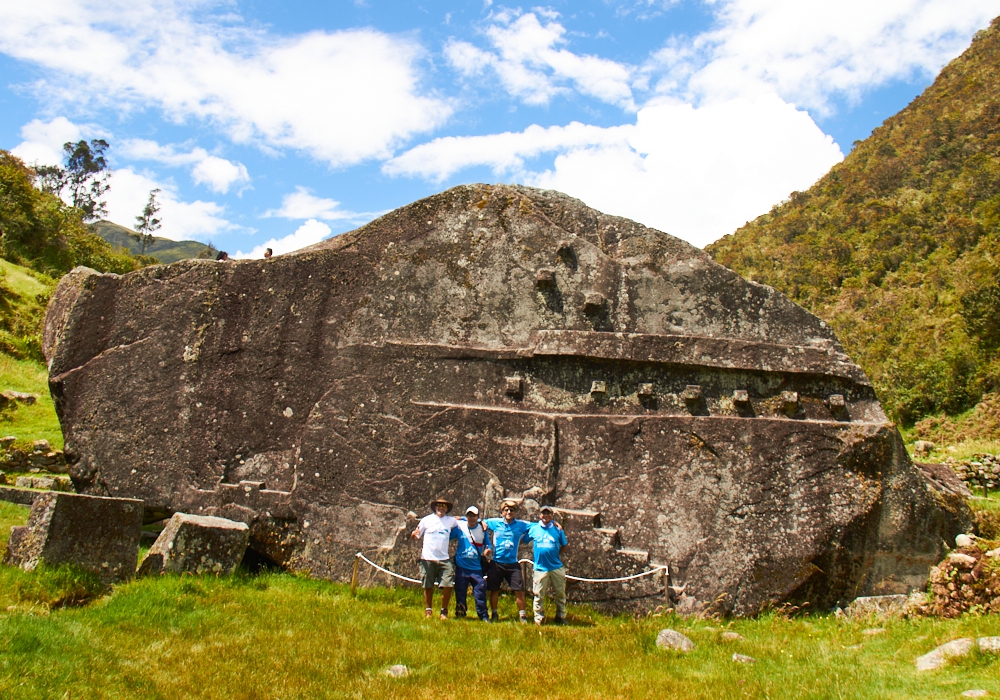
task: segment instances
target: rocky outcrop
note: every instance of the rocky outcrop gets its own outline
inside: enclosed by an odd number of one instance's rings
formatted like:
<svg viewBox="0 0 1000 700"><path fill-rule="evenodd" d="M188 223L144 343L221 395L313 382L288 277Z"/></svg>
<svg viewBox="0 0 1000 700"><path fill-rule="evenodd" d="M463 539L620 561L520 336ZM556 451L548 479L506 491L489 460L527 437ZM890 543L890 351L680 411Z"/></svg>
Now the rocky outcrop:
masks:
<svg viewBox="0 0 1000 700"><path fill-rule="evenodd" d="M50 492L39 494L34 498L27 525L12 528L4 563L32 571L41 563L51 566L70 564L95 573L105 584L128 579L135 573L143 511L143 503L134 499L112 498Z"/></svg>
<svg viewBox="0 0 1000 700"><path fill-rule="evenodd" d="M770 288L745 281L682 241L627 220L601 214L564 195L519 186L461 186L393 212L351 233L270 261L186 261L119 276L78 269L64 277L49 304L43 341L72 477L78 491L142 498L150 518L181 512L216 515L248 523L252 548L283 566L337 579L349 576L356 550L412 576L419 551L406 536L432 497L448 493L460 507L477 502L490 514L503 496L558 506L572 529L566 564L577 576L610 577L665 563L671 575L570 590L575 599L648 609L666 602L667 583L692 611L708 606L742 615L788 599L824 605L863 593L901 593L923 584L943 541L968 527L968 512L938 492L915 470L863 372L848 358L826 325Z"/></svg>

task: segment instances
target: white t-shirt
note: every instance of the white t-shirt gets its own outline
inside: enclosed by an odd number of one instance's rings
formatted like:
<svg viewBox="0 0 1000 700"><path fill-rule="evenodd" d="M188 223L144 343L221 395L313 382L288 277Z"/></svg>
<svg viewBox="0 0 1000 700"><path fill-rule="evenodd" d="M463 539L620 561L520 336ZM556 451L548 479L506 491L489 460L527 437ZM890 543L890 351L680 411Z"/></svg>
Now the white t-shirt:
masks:
<svg viewBox="0 0 1000 700"><path fill-rule="evenodd" d="M423 537L421 559L433 561L445 561L449 559L449 544L451 530L456 526L458 521L454 517L447 515L440 517L433 513L420 520L418 534Z"/></svg>

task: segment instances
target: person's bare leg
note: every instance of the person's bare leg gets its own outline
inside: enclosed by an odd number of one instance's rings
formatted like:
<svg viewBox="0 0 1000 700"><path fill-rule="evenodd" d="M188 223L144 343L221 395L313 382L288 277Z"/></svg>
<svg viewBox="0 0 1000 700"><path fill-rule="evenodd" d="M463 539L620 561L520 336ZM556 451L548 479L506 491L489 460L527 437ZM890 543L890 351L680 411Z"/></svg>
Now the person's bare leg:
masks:
<svg viewBox="0 0 1000 700"><path fill-rule="evenodd" d="M524 591L516 591L515 593L516 603L519 613L523 616L526 610L525 593Z"/></svg>
<svg viewBox="0 0 1000 700"><path fill-rule="evenodd" d="M495 591L489 591L489 599L491 611L494 615L498 613L498 608L499 590Z"/></svg>
<svg viewBox="0 0 1000 700"><path fill-rule="evenodd" d="M442 588L441 591L442 615L446 616L453 589L450 587L446 588Z"/></svg>

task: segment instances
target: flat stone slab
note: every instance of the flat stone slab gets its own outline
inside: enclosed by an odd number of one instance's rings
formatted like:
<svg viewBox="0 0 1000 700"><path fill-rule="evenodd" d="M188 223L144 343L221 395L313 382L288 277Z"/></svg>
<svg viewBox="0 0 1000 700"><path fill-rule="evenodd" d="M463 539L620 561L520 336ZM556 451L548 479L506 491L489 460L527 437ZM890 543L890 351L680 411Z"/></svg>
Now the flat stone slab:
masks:
<svg viewBox="0 0 1000 700"><path fill-rule="evenodd" d="M144 508L142 500L102 497L53 492L35 494L27 525L12 528L4 563L21 567L26 570L33 570L41 563L52 566L71 564L96 573L102 581L109 583L127 579L135 573Z"/></svg>
<svg viewBox="0 0 1000 700"><path fill-rule="evenodd" d="M39 492L20 488L0 485L0 500L21 505L31 506Z"/></svg>
<svg viewBox="0 0 1000 700"><path fill-rule="evenodd" d="M968 655L976 645L976 641L972 638L960 638L944 644L915 660L915 664L918 671L936 670L947 664L950 659Z"/></svg>
<svg viewBox="0 0 1000 700"><path fill-rule="evenodd" d="M845 610L845 614L850 618L861 618L873 616L889 617L903 614L909 596L901 594L893 595L869 596L857 598L849 604Z"/></svg>
<svg viewBox="0 0 1000 700"><path fill-rule="evenodd" d="M232 573L242 560L248 545L250 534L248 524L219 517L175 513L153 545L140 567L138 576L167 573L185 573L222 575Z"/></svg>

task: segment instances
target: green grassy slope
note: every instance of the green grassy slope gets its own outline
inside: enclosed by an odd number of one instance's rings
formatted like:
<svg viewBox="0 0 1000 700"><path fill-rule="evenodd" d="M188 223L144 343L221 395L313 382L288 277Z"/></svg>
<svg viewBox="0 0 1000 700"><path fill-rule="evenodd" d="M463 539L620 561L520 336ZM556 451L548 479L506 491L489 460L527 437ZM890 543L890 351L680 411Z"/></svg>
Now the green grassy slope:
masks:
<svg viewBox="0 0 1000 700"><path fill-rule="evenodd" d="M996 22L978 35L966 52L946 67L931 87L900 113L889 119L807 192L793 193L789 201L707 248L714 259L748 278L774 286L831 324L849 353L868 373L890 415L908 425L929 414L965 412L1000 385L1000 76L1000 24Z"/></svg>
<svg viewBox="0 0 1000 700"><path fill-rule="evenodd" d="M156 259L162 263L169 263L184 259L196 258L210 249L207 245L194 241L175 241L154 236L152 243L147 244L145 254ZM141 247L135 238L135 232L125 227L106 221L101 221L92 225L94 232L104 240L116 247L126 249L135 255L139 254Z"/></svg>
<svg viewBox="0 0 1000 700"><path fill-rule="evenodd" d="M55 280L45 275L0 259L0 389L36 394L39 398L35 405L15 404L0 412L0 435L13 435L25 444L37 439L46 439L57 449L62 449L63 439L47 384L47 370L41 354L41 326L47 301L56 284Z"/></svg>
<svg viewBox="0 0 1000 700"><path fill-rule="evenodd" d="M7 698L217 698L225 700L277 698L381 698L538 697L577 700L584 698L893 698L897 699L958 697L968 688L1000 693L999 658L977 652L938 671L917 673L913 659L954 638L1000 635L1000 617L968 615L956 620L841 621L828 614L789 619L773 613L751 620L679 619L671 615L615 619L571 605L569 627L523 625L510 621L516 615L511 598L503 597L500 611L507 621L490 625L472 619L424 620L419 592L411 588L360 589L353 599L347 586L278 573L224 577L164 576L125 583L103 597L88 577L66 569L27 571L0 565L0 696ZM693 639L697 649L687 654L657 649L654 638L666 626ZM0 503L0 547L4 547L9 525L25 522L27 508ZM408 666L410 676L390 679L384 671L395 663ZM752 656L756 664L734 663L733 653ZM743 640L724 641L722 631L737 632Z"/></svg>

